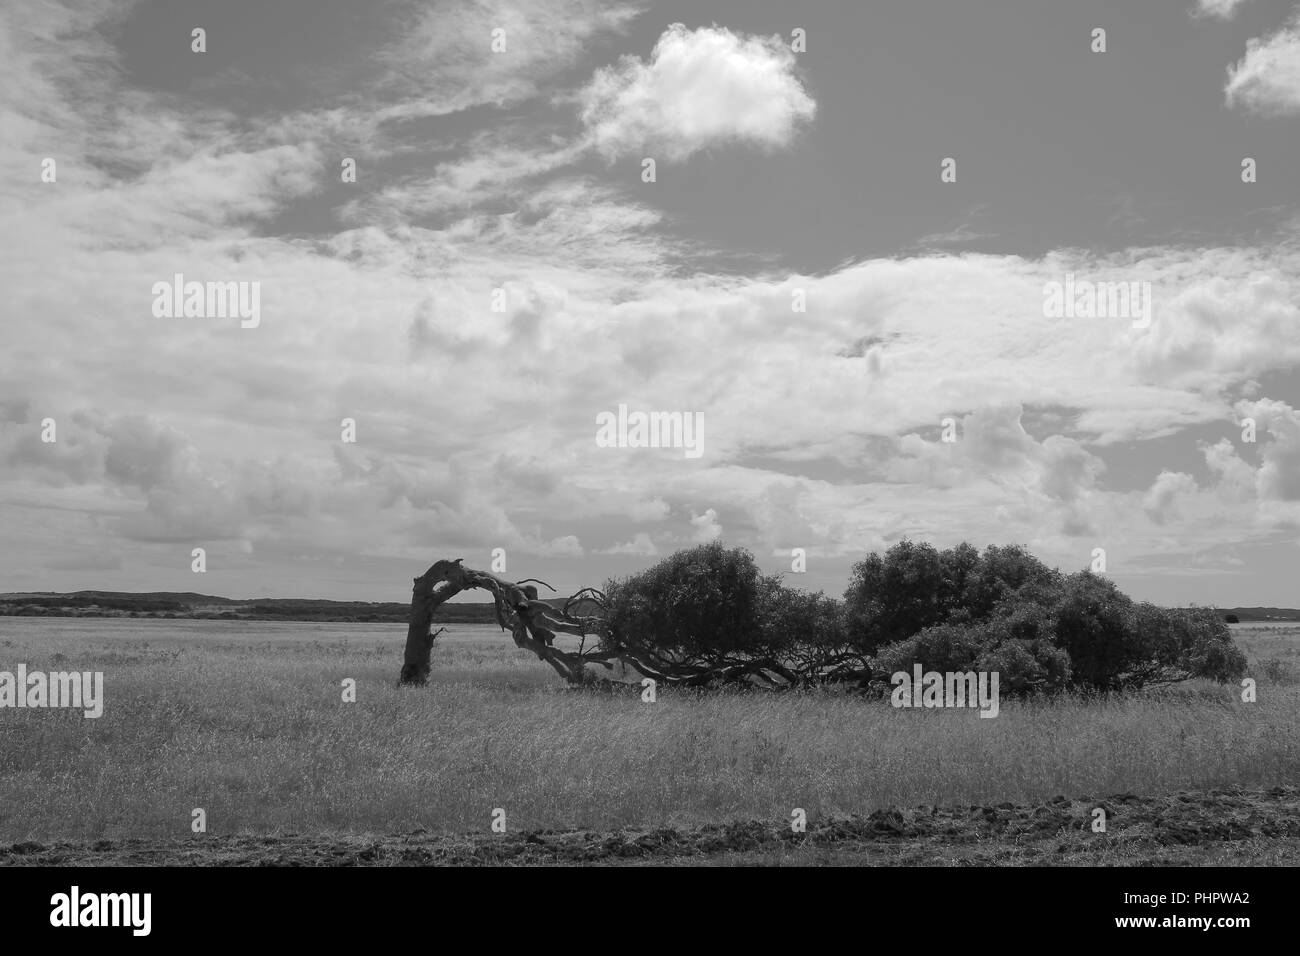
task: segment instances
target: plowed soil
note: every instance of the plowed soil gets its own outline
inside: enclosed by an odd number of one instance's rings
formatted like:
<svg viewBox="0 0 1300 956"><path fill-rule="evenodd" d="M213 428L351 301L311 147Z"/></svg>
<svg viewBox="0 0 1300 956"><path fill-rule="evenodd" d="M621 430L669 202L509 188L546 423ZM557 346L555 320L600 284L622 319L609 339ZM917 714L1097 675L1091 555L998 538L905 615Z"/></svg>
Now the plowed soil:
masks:
<svg viewBox="0 0 1300 956"><path fill-rule="evenodd" d="M448 837L419 831L400 835L200 835L169 841L132 839L0 845L0 865L357 866L624 865L732 865L833 864L868 865L1294 865L1300 862L1300 787L1276 787L1265 790L1228 789L1184 792L1158 797L1117 794L1101 798L1060 796L1042 804L897 808L836 819L808 819L806 832L794 833L789 822L750 820L688 828L609 831L540 831ZM1105 810L1106 832L1093 832L1094 808Z"/></svg>

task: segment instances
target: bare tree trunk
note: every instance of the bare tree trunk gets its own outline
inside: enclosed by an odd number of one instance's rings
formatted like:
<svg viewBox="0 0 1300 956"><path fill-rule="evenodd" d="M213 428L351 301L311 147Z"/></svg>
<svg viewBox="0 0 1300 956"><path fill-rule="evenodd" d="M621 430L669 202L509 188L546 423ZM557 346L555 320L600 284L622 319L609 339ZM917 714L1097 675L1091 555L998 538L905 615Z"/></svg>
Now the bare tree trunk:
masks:
<svg viewBox="0 0 1300 956"><path fill-rule="evenodd" d="M427 683L430 667L432 644L437 635L430 633L433 614L437 607L463 588L448 581L448 574L451 568L459 568L460 558L453 562L439 560L422 576L414 579L408 631L400 680L402 684L422 685ZM436 594L434 589L441 585Z"/></svg>

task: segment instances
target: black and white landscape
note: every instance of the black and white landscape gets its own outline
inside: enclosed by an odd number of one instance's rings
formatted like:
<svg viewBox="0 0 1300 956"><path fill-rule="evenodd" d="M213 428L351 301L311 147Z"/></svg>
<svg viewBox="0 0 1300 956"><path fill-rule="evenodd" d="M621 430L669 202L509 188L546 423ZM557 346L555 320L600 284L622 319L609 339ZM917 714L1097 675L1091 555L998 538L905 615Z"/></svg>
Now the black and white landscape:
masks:
<svg viewBox="0 0 1300 956"><path fill-rule="evenodd" d="M0 8L0 864L453 864L1296 865L1300 852L1300 7L1295 0L885 0L881 2L502 0L49 0Z"/></svg>

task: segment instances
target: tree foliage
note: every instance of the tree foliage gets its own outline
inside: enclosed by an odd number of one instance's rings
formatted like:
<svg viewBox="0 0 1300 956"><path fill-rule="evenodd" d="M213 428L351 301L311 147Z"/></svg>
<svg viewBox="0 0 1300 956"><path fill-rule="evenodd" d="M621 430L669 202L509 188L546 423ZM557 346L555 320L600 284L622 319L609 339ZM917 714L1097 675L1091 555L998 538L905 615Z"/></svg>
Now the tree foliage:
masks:
<svg viewBox="0 0 1300 956"><path fill-rule="evenodd" d="M966 542L943 552L928 544L903 541L890 548L883 556L872 553L854 566L845 598L845 610L853 644L867 653L912 636L925 628L942 623L967 623L984 619L1010 593L1027 584L1051 584L1060 574L1048 568L1019 546L987 547L982 554Z"/></svg>
<svg viewBox="0 0 1300 956"><path fill-rule="evenodd" d="M1002 694L1049 692L1070 688L1107 693L1197 678L1227 682L1245 673L1245 657L1216 613L1207 609L1169 609L1132 601L1111 581L1087 571L1065 575L1047 568L1020 547L989 548L972 563L966 545L945 553L906 543L859 563L845 600L855 643L874 649L876 670L891 673L921 664L926 671L998 670ZM944 586L928 604L910 589ZM944 567L965 569L964 576L940 574Z"/></svg>

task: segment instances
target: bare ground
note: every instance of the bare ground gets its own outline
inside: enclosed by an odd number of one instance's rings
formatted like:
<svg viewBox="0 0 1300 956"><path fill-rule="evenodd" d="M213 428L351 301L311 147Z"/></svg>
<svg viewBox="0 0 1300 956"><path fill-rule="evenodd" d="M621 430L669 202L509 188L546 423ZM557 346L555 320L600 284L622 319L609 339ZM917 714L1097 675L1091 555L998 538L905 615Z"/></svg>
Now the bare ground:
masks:
<svg viewBox="0 0 1300 956"><path fill-rule="evenodd" d="M788 822L744 821L686 829L539 831L450 837L418 831L402 835L200 835L168 841L135 839L0 845L0 865L356 866L597 865L736 865L827 864L878 865L1295 865L1300 862L1300 787L1282 786L1265 789L1215 789L1148 798L1131 795L1063 797L1032 805L918 807L883 810L864 816L808 821L806 833L794 833ZM1092 832L1095 807L1106 810L1106 833Z"/></svg>

